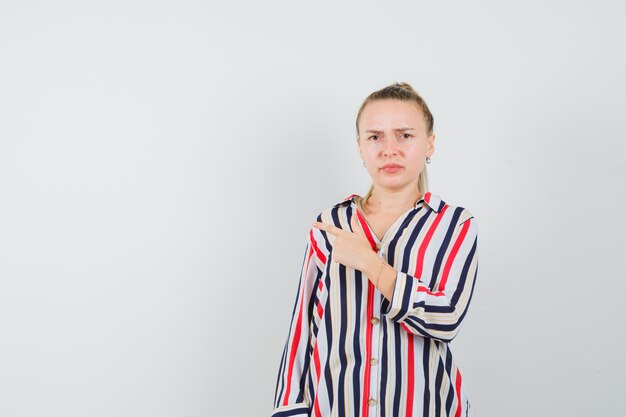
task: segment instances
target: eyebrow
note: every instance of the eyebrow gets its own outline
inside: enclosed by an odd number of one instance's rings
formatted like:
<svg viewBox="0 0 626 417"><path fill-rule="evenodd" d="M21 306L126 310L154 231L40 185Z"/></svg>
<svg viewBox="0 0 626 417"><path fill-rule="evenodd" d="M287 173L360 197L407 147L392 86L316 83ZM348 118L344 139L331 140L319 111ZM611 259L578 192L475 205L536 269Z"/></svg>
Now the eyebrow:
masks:
<svg viewBox="0 0 626 417"><path fill-rule="evenodd" d="M401 132L413 130L417 130L416 129L408 127L404 127L402 128L397 128L393 130L396 132ZM377 134L383 133L382 131L374 129L369 129L364 132L369 133L379 133Z"/></svg>

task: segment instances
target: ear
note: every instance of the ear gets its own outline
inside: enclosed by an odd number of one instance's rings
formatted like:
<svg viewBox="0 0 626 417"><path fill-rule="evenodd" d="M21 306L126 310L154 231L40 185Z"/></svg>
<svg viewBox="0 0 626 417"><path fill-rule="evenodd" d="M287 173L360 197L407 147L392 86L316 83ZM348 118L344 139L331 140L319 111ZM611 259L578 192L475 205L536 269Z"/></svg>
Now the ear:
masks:
<svg viewBox="0 0 626 417"><path fill-rule="evenodd" d="M436 137L434 133L430 135L427 140L427 149L426 156L430 157L434 153L435 145L434 147L434 142Z"/></svg>

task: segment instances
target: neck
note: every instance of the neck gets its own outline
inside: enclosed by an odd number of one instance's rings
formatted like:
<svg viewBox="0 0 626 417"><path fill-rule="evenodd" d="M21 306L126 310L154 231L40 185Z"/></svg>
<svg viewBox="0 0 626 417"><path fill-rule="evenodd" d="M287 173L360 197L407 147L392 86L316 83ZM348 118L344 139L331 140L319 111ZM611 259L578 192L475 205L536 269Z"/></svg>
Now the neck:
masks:
<svg viewBox="0 0 626 417"><path fill-rule="evenodd" d="M392 191L379 188L374 188L370 197L362 203L367 212L390 213L402 212L415 205L416 201L423 195L415 188L404 190Z"/></svg>

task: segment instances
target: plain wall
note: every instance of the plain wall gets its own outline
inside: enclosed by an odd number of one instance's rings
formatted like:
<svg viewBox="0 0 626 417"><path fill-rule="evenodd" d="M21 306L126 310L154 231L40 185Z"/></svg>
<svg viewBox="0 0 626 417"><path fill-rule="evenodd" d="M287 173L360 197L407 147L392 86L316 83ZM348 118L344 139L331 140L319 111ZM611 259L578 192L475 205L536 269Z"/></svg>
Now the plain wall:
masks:
<svg viewBox="0 0 626 417"><path fill-rule="evenodd" d="M281 2L122 1L2 1L0 10L0 416L77 416L270 416L276 377L294 300L307 231L316 214L353 193L365 194L371 182L357 154L354 122L359 105L370 92L396 81L408 81L427 101L435 117L436 149L429 167L431 192L474 213L479 225L479 276L470 311L453 345L476 416L618 416L626 379L624 320L626 226L625 43L625 5L617 1L437 2L433 1Z"/></svg>

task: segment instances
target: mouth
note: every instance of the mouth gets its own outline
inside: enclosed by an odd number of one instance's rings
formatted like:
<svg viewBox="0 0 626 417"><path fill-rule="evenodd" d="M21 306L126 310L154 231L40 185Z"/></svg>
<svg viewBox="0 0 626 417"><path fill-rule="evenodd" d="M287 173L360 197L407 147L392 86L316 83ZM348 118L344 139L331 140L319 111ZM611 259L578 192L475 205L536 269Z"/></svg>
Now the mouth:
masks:
<svg viewBox="0 0 626 417"><path fill-rule="evenodd" d="M402 169L402 166L397 164L387 164L380 168L385 172L388 173L394 173Z"/></svg>

